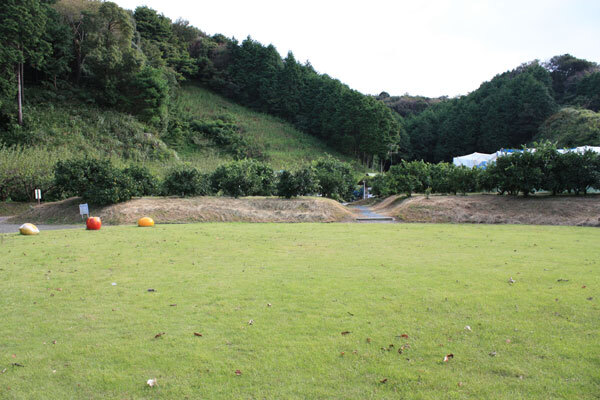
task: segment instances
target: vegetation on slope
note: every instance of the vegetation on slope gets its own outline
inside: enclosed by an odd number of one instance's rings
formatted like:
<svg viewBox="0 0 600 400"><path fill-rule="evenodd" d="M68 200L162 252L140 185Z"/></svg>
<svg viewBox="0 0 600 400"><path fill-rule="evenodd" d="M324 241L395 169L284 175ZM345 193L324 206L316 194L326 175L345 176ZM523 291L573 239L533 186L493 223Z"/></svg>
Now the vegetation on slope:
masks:
<svg viewBox="0 0 600 400"><path fill-rule="evenodd" d="M534 139L535 141L548 140L556 143L558 147L576 147L581 145L600 146L600 113L589 110L566 107L550 117L541 126L538 134Z"/></svg>

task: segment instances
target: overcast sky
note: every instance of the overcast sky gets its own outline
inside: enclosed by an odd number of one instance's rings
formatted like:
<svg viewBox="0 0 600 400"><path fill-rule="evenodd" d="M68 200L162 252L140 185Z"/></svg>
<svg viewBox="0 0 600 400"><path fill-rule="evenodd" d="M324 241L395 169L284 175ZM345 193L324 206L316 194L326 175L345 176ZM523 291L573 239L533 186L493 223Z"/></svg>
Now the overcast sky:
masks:
<svg viewBox="0 0 600 400"><path fill-rule="evenodd" d="M449 0L360 0L300 0L296 1L274 0L213 0L209 1L161 0L113 0L124 8L133 9L140 5L146 5L175 20L181 17L208 34L220 33L241 40L249 36L264 44L272 43L283 57L291 50L299 62L309 61L318 72L327 74L366 94L377 94L384 90L393 95L408 93L433 97L465 94L478 88L481 83L524 62L539 59L543 61L560 54L569 53L577 57L600 62L600 0L509 0L505 1Z"/></svg>

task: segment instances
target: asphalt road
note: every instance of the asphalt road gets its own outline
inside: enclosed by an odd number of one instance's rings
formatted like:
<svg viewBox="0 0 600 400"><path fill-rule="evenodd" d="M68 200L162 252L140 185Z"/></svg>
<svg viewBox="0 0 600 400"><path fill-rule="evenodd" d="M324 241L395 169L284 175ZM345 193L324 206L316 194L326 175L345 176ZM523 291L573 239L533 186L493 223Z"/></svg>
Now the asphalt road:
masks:
<svg viewBox="0 0 600 400"><path fill-rule="evenodd" d="M48 230L73 229L85 229L85 224L80 224L78 225L36 225L41 232ZM8 224L3 222L10 217L0 217L0 233L18 233L20 225L14 224Z"/></svg>

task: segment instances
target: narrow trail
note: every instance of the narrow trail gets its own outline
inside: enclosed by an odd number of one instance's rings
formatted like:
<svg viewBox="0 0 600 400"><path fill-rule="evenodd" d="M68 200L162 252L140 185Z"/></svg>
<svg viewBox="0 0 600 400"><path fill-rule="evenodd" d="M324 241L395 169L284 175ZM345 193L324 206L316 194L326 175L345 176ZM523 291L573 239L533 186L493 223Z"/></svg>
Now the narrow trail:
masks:
<svg viewBox="0 0 600 400"><path fill-rule="evenodd" d="M391 223L395 222L394 218L376 213L370 208L366 206L349 206L352 208L357 209L361 213L356 219L357 222L362 223Z"/></svg>

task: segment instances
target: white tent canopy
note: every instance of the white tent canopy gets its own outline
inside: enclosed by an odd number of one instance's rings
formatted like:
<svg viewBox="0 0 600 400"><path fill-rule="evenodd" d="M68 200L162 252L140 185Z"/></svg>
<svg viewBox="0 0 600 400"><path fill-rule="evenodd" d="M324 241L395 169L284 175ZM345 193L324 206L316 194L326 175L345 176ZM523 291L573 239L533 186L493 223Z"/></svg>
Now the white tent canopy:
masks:
<svg viewBox="0 0 600 400"><path fill-rule="evenodd" d="M477 152L470 154L453 158L453 164L456 166L465 166L469 168L478 167L485 168L488 163L493 161L500 157L511 154L515 152L519 152L524 150L510 149L502 149L492 154L480 153ZM572 152L576 152L582 154L586 151L592 151L600 154L600 146L581 146L576 148L566 149L560 149L557 151L561 153ZM535 153L535 149L526 149Z"/></svg>
<svg viewBox="0 0 600 400"><path fill-rule="evenodd" d="M485 166L489 162L495 160L497 157L496 153L492 154L480 153L477 152L463 156L453 158L453 164L457 166L465 166L470 168L477 167L481 167Z"/></svg>

